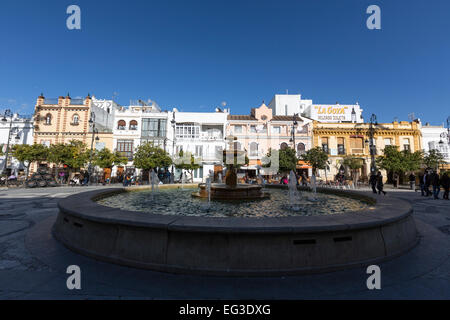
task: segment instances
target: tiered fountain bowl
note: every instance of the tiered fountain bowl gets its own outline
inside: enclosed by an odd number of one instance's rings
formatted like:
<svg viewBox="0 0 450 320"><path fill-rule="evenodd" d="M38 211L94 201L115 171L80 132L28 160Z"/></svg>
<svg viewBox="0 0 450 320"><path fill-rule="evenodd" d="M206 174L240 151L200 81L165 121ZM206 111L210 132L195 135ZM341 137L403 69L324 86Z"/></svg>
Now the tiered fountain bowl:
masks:
<svg viewBox="0 0 450 320"><path fill-rule="evenodd" d="M236 138L234 137L227 137L229 144L229 150L223 150L223 157L224 163L228 163L232 159L233 161L228 166L225 178L225 183L211 183L210 193L209 195L207 185L204 183L199 184L199 191L192 194L193 197L205 198L209 198L212 200L253 200L270 198L270 194L263 191L263 186L259 185L237 184L237 178L236 169L238 165L238 159L243 159L245 151L241 151L233 149L233 143Z"/></svg>

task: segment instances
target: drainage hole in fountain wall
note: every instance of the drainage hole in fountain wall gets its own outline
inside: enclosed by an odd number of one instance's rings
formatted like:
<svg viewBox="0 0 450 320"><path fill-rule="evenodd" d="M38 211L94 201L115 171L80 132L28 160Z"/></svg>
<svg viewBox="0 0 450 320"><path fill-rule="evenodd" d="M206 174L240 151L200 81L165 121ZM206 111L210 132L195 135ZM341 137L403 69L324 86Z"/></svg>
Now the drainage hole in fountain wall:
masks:
<svg viewBox="0 0 450 320"><path fill-rule="evenodd" d="M316 244L316 240L314 239L300 239L296 240L293 240L293 244L296 245L312 244Z"/></svg>
<svg viewBox="0 0 450 320"><path fill-rule="evenodd" d="M334 242L341 242L352 241L352 236L345 236L343 237L338 237L334 238Z"/></svg>

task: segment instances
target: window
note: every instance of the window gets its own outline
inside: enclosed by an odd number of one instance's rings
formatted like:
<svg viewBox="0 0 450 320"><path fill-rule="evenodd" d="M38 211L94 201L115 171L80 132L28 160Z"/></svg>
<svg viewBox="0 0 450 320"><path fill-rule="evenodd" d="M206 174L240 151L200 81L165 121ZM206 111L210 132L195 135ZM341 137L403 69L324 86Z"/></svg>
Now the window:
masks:
<svg viewBox="0 0 450 320"><path fill-rule="evenodd" d="M384 146L388 146L392 144L391 139L392 138L385 138L384 141Z"/></svg>
<svg viewBox="0 0 450 320"><path fill-rule="evenodd" d="M299 156L305 154L306 152L305 144L301 143L300 142L297 146L297 155Z"/></svg>
<svg viewBox="0 0 450 320"><path fill-rule="evenodd" d="M142 119L142 136L147 137L165 138L166 136L166 130L167 120L165 119L149 118L144 118L146 119ZM177 127L178 129L178 124Z"/></svg>
<svg viewBox="0 0 450 320"><path fill-rule="evenodd" d="M125 130L126 126L126 122L123 120L119 120L118 123L117 129L120 130Z"/></svg>
<svg viewBox="0 0 450 320"><path fill-rule="evenodd" d="M363 138L361 137L350 137L350 143L351 153L354 154L362 154L364 153Z"/></svg>
<svg viewBox="0 0 450 320"><path fill-rule="evenodd" d="M256 130L256 126L255 125L251 125L250 128L250 132L252 133L256 133L257 131Z"/></svg>
<svg viewBox="0 0 450 320"><path fill-rule="evenodd" d="M324 152L328 154L329 152L328 142L328 138L322 138L322 148Z"/></svg>
<svg viewBox="0 0 450 320"><path fill-rule="evenodd" d="M136 120L131 120L129 125L129 129L132 130L137 130L137 128L138 124Z"/></svg>
<svg viewBox="0 0 450 320"><path fill-rule="evenodd" d="M251 142L250 145L250 156L258 156L258 144L255 142Z"/></svg>
<svg viewBox="0 0 450 320"><path fill-rule="evenodd" d="M345 145L344 138L340 137L341 138L337 138L338 155L345 155Z"/></svg>
<svg viewBox="0 0 450 320"><path fill-rule="evenodd" d="M281 151L282 150L284 150L288 149L288 147L287 143L283 142L280 146Z"/></svg>
<svg viewBox="0 0 450 320"><path fill-rule="evenodd" d="M133 158L133 140L118 140L117 143L117 150L121 155L126 157L131 161Z"/></svg>
<svg viewBox="0 0 450 320"><path fill-rule="evenodd" d="M51 122L52 118L51 114L47 114L45 118L45 124L47 125L51 125Z"/></svg>
<svg viewBox="0 0 450 320"><path fill-rule="evenodd" d="M272 133L276 134L280 134L281 132L281 127L279 126L274 126L272 129Z"/></svg>
<svg viewBox="0 0 450 320"><path fill-rule="evenodd" d="M45 141L43 140L42 139L41 144L46 146L49 147L50 147L51 143L50 141Z"/></svg>
<svg viewBox="0 0 450 320"><path fill-rule="evenodd" d="M183 139L199 139L200 135L200 126L196 124L189 124L185 123L187 124L177 124L176 129L176 138Z"/></svg>
<svg viewBox="0 0 450 320"><path fill-rule="evenodd" d="M240 142L236 141L235 141L233 145L234 146L234 150L238 150L239 151L241 150L241 146Z"/></svg>
<svg viewBox="0 0 450 320"><path fill-rule="evenodd" d="M242 133L243 129L242 131L242 125L238 125L234 126L234 132L237 133Z"/></svg>
<svg viewBox="0 0 450 320"><path fill-rule="evenodd" d="M267 116L266 115L262 115L261 118L261 120L265 121L266 119L267 121Z"/></svg>
<svg viewBox="0 0 450 320"><path fill-rule="evenodd" d="M198 157L202 157L203 155L203 146L199 145L195 146L195 156Z"/></svg>
<svg viewBox="0 0 450 320"><path fill-rule="evenodd" d="M410 141L409 138L405 138L404 140L403 138L403 149L406 151L411 151L410 145Z"/></svg>
<svg viewBox="0 0 450 320"><path fill-rule="evenodd" d="M79 123L79 115L77 114L75 114L72 119L72 124L74 125L78 125Z"/></svg>

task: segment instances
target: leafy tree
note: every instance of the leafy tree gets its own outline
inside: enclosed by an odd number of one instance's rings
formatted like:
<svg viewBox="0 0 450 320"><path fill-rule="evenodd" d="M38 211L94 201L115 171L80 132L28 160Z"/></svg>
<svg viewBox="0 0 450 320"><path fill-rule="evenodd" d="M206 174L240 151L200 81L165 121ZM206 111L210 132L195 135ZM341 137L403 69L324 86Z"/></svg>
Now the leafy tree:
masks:
<svg viewBox="0 0 450 320"><path fill-rule="evenodd" d="M343 158L342 164L352 171L353 184L356 185L358 180L359 171L363 166L363 160L360 158L355 157L351 156L347 156Z"/></svg>
<svg viewBox="0 0 450 320"><path fill-rule="evenodd" d="M69 173L69 178L72 171L77 170L84 167L88 163L90 155L90 151L86 151L86 146L83 142L75 140L71 140L68 144L64 144L60 143L51 145L49 148L49 152L48 161L52 163L59 165L64 165L68 167Z"/></svg>
<svg viewBox="0 0 450 320"><path fill-rule="evenodd" d="M28 177L29 173L29 169L30 165L34 162L38 162L47 160L49 152L48 147L42 144L35 144L31 145L23 144L18 145L14 145L12 149L12 154L14 158L15 158L26 166L26 176Z"/></svg>
<svg viewBox="0 0 450 320"><path fill-rule="evenodd" d="M286 149L277 150L279 159L278 165L279 165L278 171L281 172L288 172L296 169L296 167L298 160L295 150L294 150L290 148L286 148ZM269 149L268 152L264 158L262 159L263 167L270 167L272 164L270 159L272 155L272 151L273 150Z"/></svg>
<svg viewBox="0 0 450 320"><path fill-rule="evenodd" d="M168 167L172 164L172 160L168 153L162 149L153 145L154 144L150 142L146 142L148 143L141 144L137 149L134 155L134 165L138 168L146 170L149 170L149 182L151 178L150 174L152 170L156 168Z"/></svg>
<svg viewBox="0 0 450 320"><path fill-rule="evenodd" d="M383 152L383 155L378 157L376 161L379 167L395 174L397 174L397 186L400 174L409 171L414 171L419 169L422 161L422 153L419 151L412 153L406 150L404 151L399 151L397 146L391 146L386 146Z"/></svg>
<svg viewBox="0 0 450 320"><path fill-rule="evenodd" d="M182 149L179 153L178 157L175 161L175 168L180 169L188 171L191 177L191 182L193 182L193 171L201 167L200 166L198 159L195 159L195 158L191 153L187 152L184 154Z"/></svg>
<svg viewBox="0 0 450 320"><path fill-rule="evenodd" d="M434 169L438 169L441 164L445 163L444 158L444 156L437 150L431 149L423 158L423 163L426 167Z"/></svg>
<svg viewBox="0 0 450 320"><path fill-rule="evenodd" d="M93 158L93 164L101 168L107 168L111 169L113 166L117 165L117 166L125 164L128 162L128 158L124 156L119 152L112 152L108 149L106 148L101 149L103 150L95 151Z"/></svg>
<svg viewBox="0 0 450 320"><path fill-rule="evenodd" d="M312 166L314 175L316 174L318 169L325 169L327 164L328 156L328 154L320 147L316 147L309 150L301 156L302 160L308 163Z"/></svg>

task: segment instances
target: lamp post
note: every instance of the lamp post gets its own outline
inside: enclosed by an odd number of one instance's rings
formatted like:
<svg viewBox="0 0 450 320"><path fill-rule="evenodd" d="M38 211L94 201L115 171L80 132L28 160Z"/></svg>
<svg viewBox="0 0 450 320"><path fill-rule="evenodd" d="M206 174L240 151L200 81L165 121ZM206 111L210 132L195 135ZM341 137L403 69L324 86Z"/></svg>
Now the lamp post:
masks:
<svg viewBox="0 0 450 320"><path fill-rule="evenodd" d="M296 153L295 133L295 130L298 125L297 118L298 114L297 113L293 115L292 132L292 139L291 137L290 142L293 142L293 148Z"/></svg>
<svg viewBox="0 0 450 320"><path fill-rule="evenodd" d="M173 117L171 121L171 123L173 131L172 149L172 157L175 158L175 150L176 132L176 127L175 112L173 112ZM174 165L172 162L172 166L171 171L172 171L171 176L171 183L174 183Z"/></svg>
<svg viewBox="0 0 450 320"><path fill-rule="evenodd" d="M447 139L447 143L450 147L450 116L446 119L447 129L447 133L444 132L440 134L441 141L440 139L439 144L442 145L444 144L444 141L441 139Z"/></svg>
<svg viewBox="0 0 450 320"><path fill-rule="evenodd" d="M89 160L88 170L89 180L89 184L93 183L92 182L92 163L93 151L94 139L97 141L99 141L98 133L98 129L95 128L95 113L93 112L91 112L89 122L89 126L92 127L92 131L91 146ZM97 137L94 136L97 134Z"/></svg>
<svg viewBox="0 0 450 320"><path fill-rule="evenodd" d="M371 174L374 174L376 170L375 157L375 153L374 138L374 134L375 130L374 125L378 125L377 120L377 118L375 114L372 114L370 118L370 123L369 134L370 142L369 149L370 147L371 165Z"/></svg>
<svg viewBox="0 0 450 320"><path fill-rule="evenodd" d="M2 174L6 174L7 169L7 165L9 154L9 148L11 135L13 122L13 114L10 109L6 109L8 110L5 110L2 120L2 122L6 124L7 120L7 117L10 117L10 124L8 134L7 145L6 149L4 165L3 167ZM6 186L8 180L6 176Z"/></svg>

